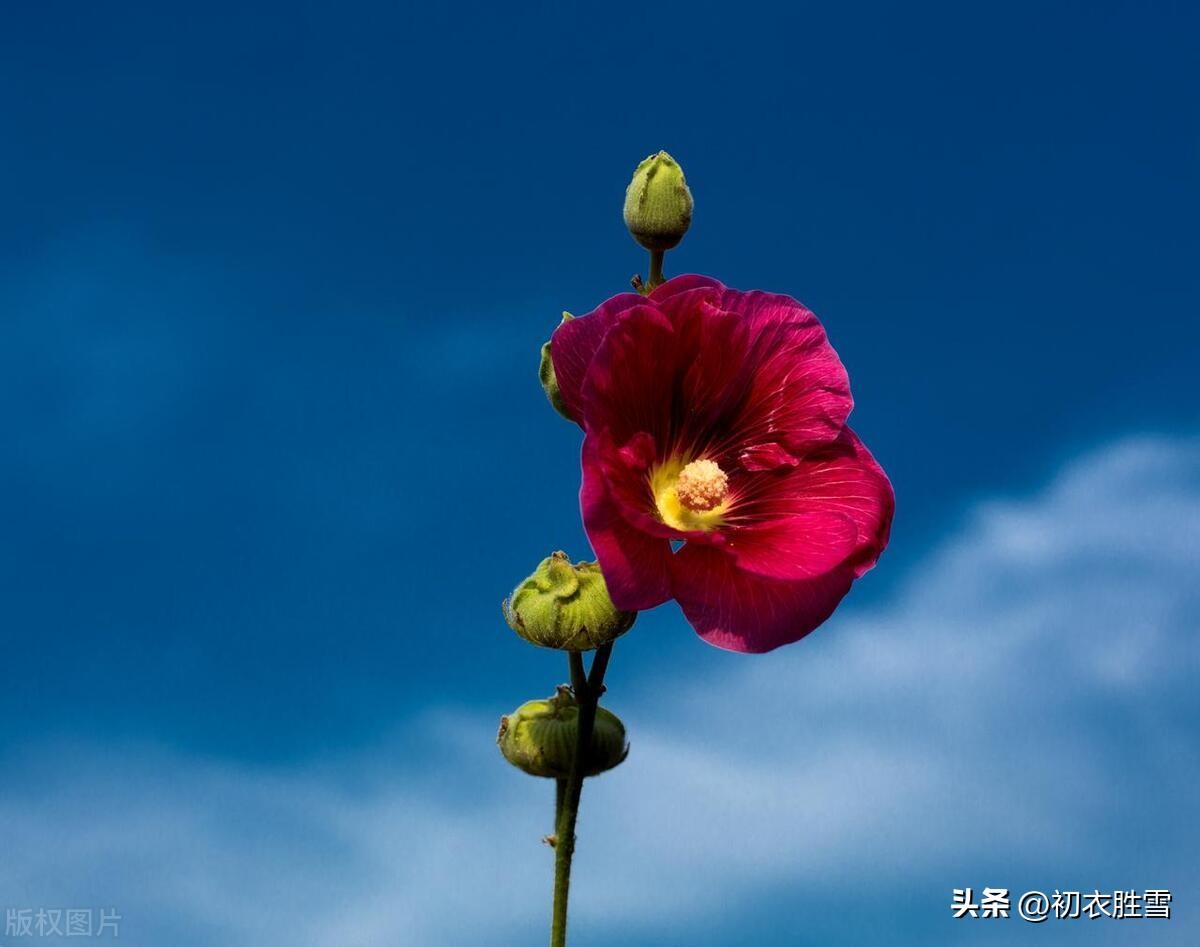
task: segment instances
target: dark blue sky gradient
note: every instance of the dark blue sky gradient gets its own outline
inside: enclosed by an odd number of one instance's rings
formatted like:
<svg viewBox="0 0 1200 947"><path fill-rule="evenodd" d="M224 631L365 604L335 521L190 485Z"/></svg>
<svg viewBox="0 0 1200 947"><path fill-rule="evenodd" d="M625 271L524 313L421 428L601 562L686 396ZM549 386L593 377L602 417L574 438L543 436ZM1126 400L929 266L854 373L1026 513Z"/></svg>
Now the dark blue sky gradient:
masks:
<svg viewBox="0 0 1200 947"><path fill-rule="evenodd" d="M500 710L546 689L562 672L557 657L525 647L501 624L498 600L552 548L587 554L576 511L578 433L547 409L534 376L538 347L564 310L585 313L645 265L620 220L621 193L637 160L662 147L682 162L697 200L694 228L666 267L798 296L821 316L850 371L858 406L852 421L893 477L900 503L893 547L851 600L879 597L975 496L1025 489L1082 447L1130 430L1174 431L1195 425L1200 194L1196 68L1200 15L1188 4L537 5L420 6L43 4L10 9L0 41L0 314L0 404L5 431L0 468L0 627L9 668L0 697L0 746L53 735L148 738L237 758L296 758L377 738L425 703L443 698ZM619 650L612 675L679 674L738 659L701 646L671 606L645 617Z"/></svg>

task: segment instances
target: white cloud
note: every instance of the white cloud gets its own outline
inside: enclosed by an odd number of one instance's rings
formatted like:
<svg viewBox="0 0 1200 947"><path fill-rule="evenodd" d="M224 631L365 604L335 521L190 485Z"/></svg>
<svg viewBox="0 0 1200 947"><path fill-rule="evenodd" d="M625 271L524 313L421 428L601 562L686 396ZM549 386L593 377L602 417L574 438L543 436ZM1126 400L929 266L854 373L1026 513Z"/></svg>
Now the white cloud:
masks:
<svg viewBox="0 0 1200 947"><path fill-rule="evenodd" d="M832 891L844 884L918 886L943 906L953 885L994 883L963 875L995 868L1063 887L1174 887L1196 893L1200 814L1196 806L1200 590L1200 440L1143 437L1079 458L1031 499L984 502L912 573L890 602L871 612L846 612L805 644L759 658L728 658L715 678L673 684L668 708L645 679L624 691L619 708L633 731L634 751L624 767L586 787L574 916L580 947L654 929L714 924L748 911L774 890ZM300 767L259 769L136 747L35 749L7 766L9 786L0 813L0 905L119 904L129 943L253 945L524 944L542 941L551 857L537 841L549 828L550 789L501 765L489 741L493 723L448 707L428 714L443 749L404 760L386 751ZM1185 916L1155 931L1156 943L1196 937ZM960 934L937 917L917 942L947 942ZM1089 944L1117 934L1097 928Z"/></svg>

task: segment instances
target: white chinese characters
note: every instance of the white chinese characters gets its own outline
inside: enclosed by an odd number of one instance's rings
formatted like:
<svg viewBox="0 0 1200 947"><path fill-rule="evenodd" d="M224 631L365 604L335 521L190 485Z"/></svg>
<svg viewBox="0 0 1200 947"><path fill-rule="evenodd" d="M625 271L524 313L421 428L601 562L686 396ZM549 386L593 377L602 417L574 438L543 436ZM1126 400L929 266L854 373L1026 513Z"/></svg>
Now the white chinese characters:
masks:
<svg viewBox="0 0 1200 947"><path fill-rule="evenodd" d="M1097 919L1156 919L1169 920L1171 916L1172 893L1166 889L1146 889L1140 892L1133 889L1119 889L1109 892L1095 888L1090 892L1054 890L1052 896L1036 890L1025 891L1017 900L1016 912L1019 917L1030 923L1041 923L1051 918L1056 920ZM978 902L974 896L974 888L952 888L951 912L954 919L973 918L985 919L1008 918L1012 909L1008 888L984 887Z"/></svg>

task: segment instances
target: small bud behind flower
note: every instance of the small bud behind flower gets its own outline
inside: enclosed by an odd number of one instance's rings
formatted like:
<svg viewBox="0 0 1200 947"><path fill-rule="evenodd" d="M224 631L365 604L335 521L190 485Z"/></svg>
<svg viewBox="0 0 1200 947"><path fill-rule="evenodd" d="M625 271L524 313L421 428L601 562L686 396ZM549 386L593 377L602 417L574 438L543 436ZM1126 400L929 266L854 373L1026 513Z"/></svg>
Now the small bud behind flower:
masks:
<svg viewBox="0 0 1200 947"><path fill-rule="evenodd" d="M680 165L664 150L644 160L639 164L627 189L624 207L624 219L627 227L639 244L651 251L667 251L678 244L690 226L693 210L693 200Z"/></svg>
<svg viewBox="0 0 1200 947"><path fill-rule="evenodd" d="M564 552L556 552L540 563L536 571L516 588L511 597L503 603L505 619L511 628L527 641L543 647L576 651L592 650L615 639L631 628L637 613L619 611L612 602L598 563L585 561L574 565Z"/></svg>
<svg viewBox="0 0 1200 947"><path fill-rule="evenodd" d="M539 371L539 379L547 397L551 404L558 413L569 420L574 420L568 413L565 402L562 398L558 385L551 355L551 342L547 341L541 348ZM562 315L562 323L574 318L572 314L564 311Z"/></svg>
<svg viewBox="0 0 1200 947"><path fill-rule="evenodd" d="M502 753L509 762L530 775L561 779L567 779L574 759L578 725L578 706L569 688L561 687L551 699L528 701L511 714L501 718L497 742ZM622 763L629 751L624 726L618 717L602 707L597 707L586 776L595 776Z"/></svg>

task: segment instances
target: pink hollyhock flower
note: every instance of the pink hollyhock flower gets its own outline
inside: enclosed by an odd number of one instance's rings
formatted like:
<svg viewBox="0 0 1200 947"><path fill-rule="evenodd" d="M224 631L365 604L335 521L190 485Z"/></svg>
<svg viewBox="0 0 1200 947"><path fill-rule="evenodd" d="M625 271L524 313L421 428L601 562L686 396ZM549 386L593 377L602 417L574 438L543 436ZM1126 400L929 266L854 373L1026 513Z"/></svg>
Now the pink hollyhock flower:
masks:
<svg viewBox="0 0 1200 947"><path fill-rule="evenodd" d="M847 375L815 315L789 296L731 290L709 277L683 276L668 281L646 297L630 293L615 296L588 315L562 323L551 339L551 358L566 411L583 427L581 508L585 527L615 603L622 610L644 610L674 597L699 635L716 647L760 653L802 638L828 618L855 580L873 566L887 543L895 497L886 475L846 423L852 404Z"/></svg>

